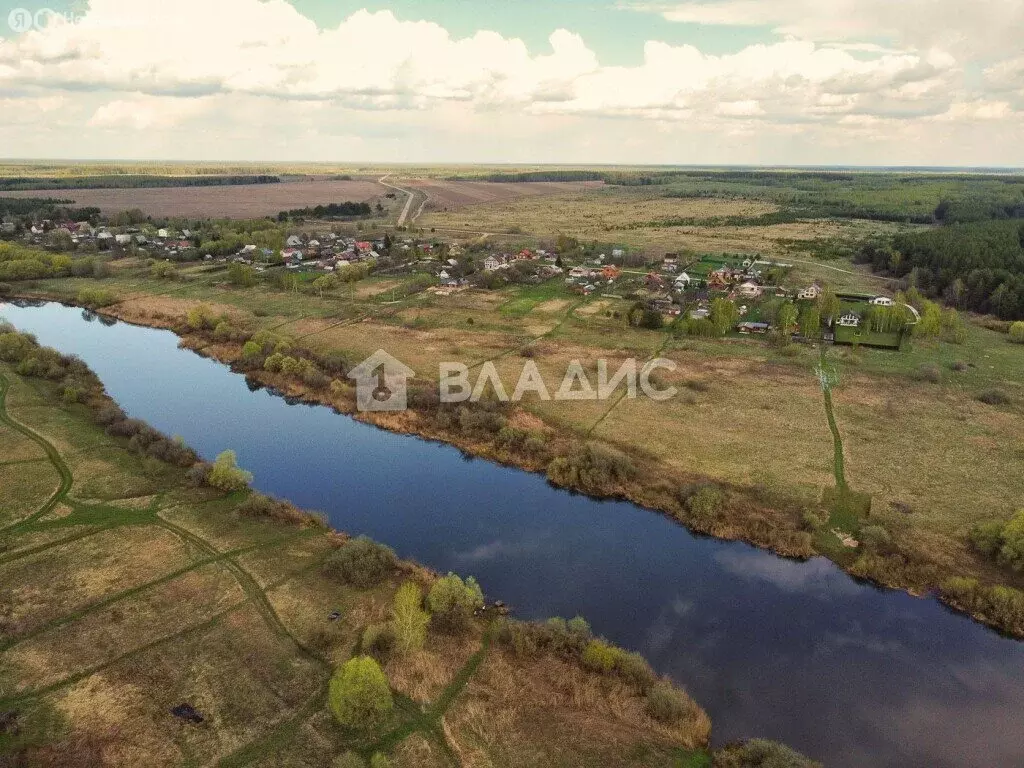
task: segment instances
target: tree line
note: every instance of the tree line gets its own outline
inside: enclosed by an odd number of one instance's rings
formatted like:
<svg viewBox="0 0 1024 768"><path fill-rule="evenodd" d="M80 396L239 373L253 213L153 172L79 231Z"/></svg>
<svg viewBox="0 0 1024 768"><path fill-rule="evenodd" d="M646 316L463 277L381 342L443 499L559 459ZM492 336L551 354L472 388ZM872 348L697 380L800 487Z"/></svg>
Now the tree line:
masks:
<svg viewBox="0 0 1024 768"><path fill-rule="evenodd" d="M247 185L281 183L280 177L271 175L213 175L191 176L165 176L142 174L131 175L109 175L66 177L0 177L0 191L35 190L62 190L103 188L108 189L117 188L197 187L206 186Z"/></svg>
<svg viewBox="0 0 1024 768"><path fill-rule="evenodd" d="M370 216L373 212L369 204L365 202L357 202L348 201L338 203L281 211L276 218L282 222L289 219L310 218L315 218L319 219L337 217Z"/></svg>
<svg viewBox="0 0 1024 768"><path fill-rule="evenodd" d="M941 299L955 307L993 315L1005 320L1024 319L1024 223L1012 221L988 221L968 224L953 224L929 231L896 235L890 246L871 241L865 244L857 255L858 261L870 264L875 271L905 279L924 294Z"/></svg>

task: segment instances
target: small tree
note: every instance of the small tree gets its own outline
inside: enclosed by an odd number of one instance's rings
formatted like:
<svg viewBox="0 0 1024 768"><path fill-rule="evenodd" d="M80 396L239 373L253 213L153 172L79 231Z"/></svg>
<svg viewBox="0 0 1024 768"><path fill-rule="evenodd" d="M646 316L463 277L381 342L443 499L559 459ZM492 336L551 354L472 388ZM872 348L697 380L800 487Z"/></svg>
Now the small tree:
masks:
<svg viewBox="0 0 1024 768"><path fill-rule="evenodd" d="M830 289L826 288L819 297L818 306L821 318L829 322L838 318L841 310L841 306L838 298L834 292Z"/></svg>
<svg viewBox="0 0 1024 768"><path fill-rule="evenodd" d="M422 609L423 596L418 586L410 581L404 583L396 593L392 610L393 620L392 624L396 638L396 644L399 652L405 654L423 647L426 637L427 627L430 621L430 615Z"/></svg>
<svg viewBox="0 0 1024 768"><path fill-rule="evenodd" d="M351 728L367 728L381 722L391 713L393 706L392 696L386 676L378 663L370 656L361 656L349 660L335 671L329 685L329 701L331 710L336 718L341 724Z"/></svg>
<svg viewBox="0 0 1024 768"><path fill-rule="evenodd" d="M734 302L728 299L720 298L716 298L711 302L709 318L718 336L724 336L737 322L739 315L738 310Z"/></svg>
<svg viewBox="0 0 1024 768"><path fill-rule="evenodd" d="M1016 571L1024 571L1024 508L1016 513L1015 517L1006 524L1002 532L1002 546L998 554L999 563Z"/></svg>
<svg viewBox="0 0 1024 768"><path fill-rule="evenodd" d="M484 605L482 590L472 576L463 581L457 574L450 573L445 577L437 580L430 590L427 602L436 624L445 631L456 632L464 631L468 626L474 612Z"/></svg>
<svg viewBox="0 0 1024 768"><path fill-rule="evenodd" d="M785 301L779 308L776 318L776 326L782 333L786 334L790 332L796 323L798 315L797 307L790 301Z"/></svg>
<svg viewBox="0 0 1024 768"><path fill-rule="evenodd" d="M248 487L253 479L252 474L237 467L235 451L227 450L218 455L209 474L208 482L213 487L230 492L242 490Z"/></svg>
<svg viewBox="0 0 1024 768"><path fill-rule="evenodd" d="M1009 337L1010 341L1015 343L1024 344L1024 321L1017 321L1010 326L1009 333Z"/></svg>
<svg viewBox="0 0 1024 768"><path fill-rule="evenodd" d="M803 336L807 338L816 338L820 336L821 328L821 314L819 308L813 305L807 305L800 314L800 331Z"/></svg>

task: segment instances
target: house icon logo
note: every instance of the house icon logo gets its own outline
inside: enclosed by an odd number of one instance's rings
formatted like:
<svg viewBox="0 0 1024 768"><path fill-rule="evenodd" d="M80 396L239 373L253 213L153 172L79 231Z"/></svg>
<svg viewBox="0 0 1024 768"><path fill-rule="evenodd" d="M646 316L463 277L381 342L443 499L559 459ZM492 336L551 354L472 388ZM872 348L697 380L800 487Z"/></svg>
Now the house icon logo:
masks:
<svg viewBox="0 0 1024 768"><path fill-rule="evenodd" d="M372 355L350 371L348 377L356 381L356 402L358 411L376 412L402 411L407 408L407 380L415 375L415 371L381 349Z"/></svg>

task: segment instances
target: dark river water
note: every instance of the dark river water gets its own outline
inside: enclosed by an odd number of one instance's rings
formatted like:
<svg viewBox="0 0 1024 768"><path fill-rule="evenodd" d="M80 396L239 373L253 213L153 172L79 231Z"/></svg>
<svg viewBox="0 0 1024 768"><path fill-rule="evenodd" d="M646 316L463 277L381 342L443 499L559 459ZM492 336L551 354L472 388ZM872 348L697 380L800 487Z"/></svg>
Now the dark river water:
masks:
<svg viewBox="0 0 1024 768"><path fill-rule="evenodd" d="M24 308L0 303L0 315L59 350L79 355L99 374L109 392L128 413L185 440L209 460L228 447L236 451L241 465L254 473L256 488L328 514L334 528L369 535L436 569L477 576L490 597L509 602L521 618L585 615L599 634L640 653L688 689L712 717L715 744L752 736L780 740L832 766L1024 766L1024 644L1002 637L930 600L859 584L824 559L794 563L744 545L697 537L662 516L623 502L600 502L551 488L542 477L467 458L453 448L375 429L324 408L289 404L265 391L251 392L241 374L178 347L173 333L89 319L82 311L57 305Z"/></svg>

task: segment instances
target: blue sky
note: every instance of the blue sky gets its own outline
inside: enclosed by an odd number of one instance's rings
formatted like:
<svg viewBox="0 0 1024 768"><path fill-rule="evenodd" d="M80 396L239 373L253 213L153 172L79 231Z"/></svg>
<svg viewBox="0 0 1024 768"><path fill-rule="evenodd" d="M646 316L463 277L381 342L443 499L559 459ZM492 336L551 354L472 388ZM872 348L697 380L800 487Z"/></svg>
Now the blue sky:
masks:
<svg viewBox="0 0 1024 768"><path fill-rule="evenodd" d="M43 5L27 0L0 0L0 153L13 156L430 162L541 162L931 165L1024 165L1024 3L1019 0L704 0L362 0L51 0L47 6L67 16L39 29L12 29L5 21L16 6L37 12Z"/></svg>

